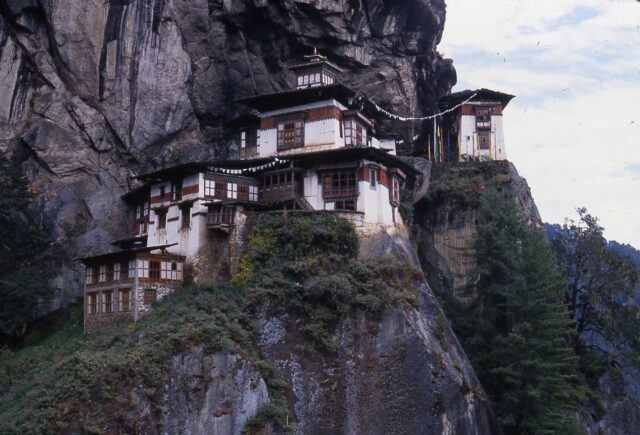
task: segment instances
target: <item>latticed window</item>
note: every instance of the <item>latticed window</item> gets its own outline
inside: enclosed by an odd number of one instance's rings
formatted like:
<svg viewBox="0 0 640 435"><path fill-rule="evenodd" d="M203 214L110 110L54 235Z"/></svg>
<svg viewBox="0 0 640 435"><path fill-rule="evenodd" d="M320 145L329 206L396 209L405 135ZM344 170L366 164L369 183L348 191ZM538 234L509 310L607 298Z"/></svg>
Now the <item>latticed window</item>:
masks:
<svg viewBox="0 0 640 435"><path fill-rule="evenodd" d="M131 289L120 289L118 295L118 312L128 312L132 310L131 297Z"/></svg>
<svg viewBox="0 0 640 435"><path fill-rule="evenodd" d="M107 273L106 266L105 264L101 265L100 264L100 269L99 282L105 282L107 277Z"/></svg>
<svg viewBox="0 0 640 435"><path fill-rule="evenodd" d="M159 261L149 261L149 278L152 279L160 279L161 273L161 262Z"/></svg>
<svg viewBox="0 0 640 435"><path fill-rule="evenodd" d="M258 186L249 186L249 200L252 201L258 201Z"/></svg>
<svg viewBox="0 0 640 435"><path fill-rule="evenodd" d="M323 196L327 197L332 196L357 195L357 190L356 171L350 171L348 172L343 172L323 175Z"/></svg>
<svg viewBox="0 0 640 435"><path fill-rule="evenodd" d="M216 182L213 180L204 179L204 190L205 196L209 196L211 197L215 196L215 192Z"/></svg>
<svg viewBox="0 0 640 435"><path fill-rule="evenodd" d="M173 280L178 280L178 281L182 280L182 274L183 266L182 262L174 261L162 261L161 277L162 279Z"/></svg>
<svg viewBox="0 0 640 435"><path fill-rule="evenodd" d="M398 179L396 177L392 177L391 202L395 203L399 203L400 199L400 183Z"/></svg>
<svg viewBox="0 0 640 435"><path fill-rule="evenodd" d="M150 305L157 300L157 293L155 289L147 288L145 289L144 290L144 304L146 305Z"/></svg>
<svg viewBox="0 0 640 435"><path fill-rule="evenodd" d="M378 173L377 169L373 168L369 168L369 173L370 187L373 189L375 189L377 184L378 178L377 180L378 174Z"/></svg>
<svg viewBox="0 0 640 435"><path fill-rule="evenodd" d="M113 312L113 291L104 291L102 292L103 304L103 313L104 313L108 314Z"/></svg>
<svg viewBox="0 0 640 435"><path fill-rule="evenodd" d="M92 293L87 293L86 297L87 305L87 313L90 315L94 315L98 314L98 307L99 309L98 300L98 295L97 291Z"/></svg>
<svg viewBox="0 0 640 435"><path fill-rule="evenodd" d="M237 183L227 183L227 198L230 199L237 199L238 190L238 186Z"/></svg>
<svg viewBox="0 0 640 435"><path fill-rule="evenodd" d="M138 259L138 278L149 278L149 262L148 260Z"/></svg>
<svg viewBox="0 0 640 435"><path fill-rule="evenodd" d="M335 202L334 209L336 210L355 211L356 207L356 203L354 199L345 199L343 200L339 200Z"/></svg>
<svg viewBox="0 0 640 435"><path fill-rule="evenodd" d="M296 121L287 121L278 124L278 149L286 149L299 147L303 147L304 123L301 119Z"/></svg>
<svg viewBox="0 0 640 435"><path fill-rule="evenodd" d="M484 150L490 150L491 144L491 134L490 130L478 130L478 139L479 149Z"/></svg>

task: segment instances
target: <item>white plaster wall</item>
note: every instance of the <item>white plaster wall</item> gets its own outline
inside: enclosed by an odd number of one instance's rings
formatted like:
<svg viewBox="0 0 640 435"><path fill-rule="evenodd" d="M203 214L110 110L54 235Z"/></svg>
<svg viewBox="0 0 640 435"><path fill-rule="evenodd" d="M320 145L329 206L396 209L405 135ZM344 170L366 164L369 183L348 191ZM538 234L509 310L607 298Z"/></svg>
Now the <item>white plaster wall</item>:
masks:
<svg viewBox="0 0 640 435"><path fill-rule="evenodd" d="M259 157L269 157L277 155L277 128L271 128L269 129L261 129L260 136Z"/></svg>
<svg viewBox="0 0 640 435"><path fill-rule="evenodd" d="M503 120L503 115L492 115L491 119L492 123L492 129L494 132L492 139L495 143L491 144L495 147L497 160L505 160L507 159L505 143L504 137Z"/></svg>
<svg viewBox="0 0 640 435"><path fill-rule="evenodd" d="M322 185L318 183L318 173L314 170L309 169L304 175L304 196L307 201L311 204L314 209L318 210L322 210L324 207L324 201L322 195Z"/></svg>
<svg viewBox="0 0 640 435"><path fill-rule="evenodd" d="M461 115L460 120L460 130L461 152L462 155L467 155L471 158L474 154L474 147L477 148L476 137L475 115Z"/></svg>
<svg viewBox="0 0 640 435"><path fill-rule="evenodd" d="M337 148L336 138L338 130L338 120L334 118L324 119L305 122L304 133L304 144L305 148L311 148L323 145L332 145L333 148Z"/></svg>

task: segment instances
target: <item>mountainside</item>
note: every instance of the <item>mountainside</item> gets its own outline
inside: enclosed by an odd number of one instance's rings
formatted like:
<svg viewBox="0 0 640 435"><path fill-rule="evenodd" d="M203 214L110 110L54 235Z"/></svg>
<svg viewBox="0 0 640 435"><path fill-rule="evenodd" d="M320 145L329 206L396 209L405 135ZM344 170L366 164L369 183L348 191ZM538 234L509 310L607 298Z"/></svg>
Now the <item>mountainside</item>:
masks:
<svg viewBox="0 0 640 435"><path fill-rule="evenodd" d="M198 159L222 158L237 155L232 145L232 131L224 124L244 109L234 101L238 98L287 89L291 79L286 66L297 63L315 47L345 71L340 79L387 109L403 114L421 115L435 109L437 97L447 94L457 78L450 61L444 61L434 49L442 36L445 18L445 0L393 2L372 0L324 1L302 1L126 0L96 1L54 0L0 0L0 100L6 102L0 109L0 148L25 169L33 187L40 192L38 204L59 242L68 248L68 256L55 267L61 272L57 283L66 293L57 302L64 304L80 290L79 265L69 262L73 256L90 255L109 248L109 241L123 232L120 195L132 187L131 176L161 166ZM387 125L383 123L381 131L391 129L408 139L420 133L420 124Z"/></svg>
<svg viewBox="0 0 640 435"><path fill-rule="evenodd" d="M430 434L434 433L491 434L501 433L482 387L419 269L410 261L413 254L400 244L394 244L396 255L378 255L376 260L357 260L358 240L350 223L334 216L301 214L265 215L252 226L246 255L252 265L230 284L214 289L191 287L162 301L153 314L134 325L109 333L82 335L80 306L50 328L40 328L41 337L28 337L28 347L15 351L3 351L0 367L0 432L126 433L240 433L244 427L252 433L304 433ZM377 254L390 247L389 242L371 244Z"/></svg>

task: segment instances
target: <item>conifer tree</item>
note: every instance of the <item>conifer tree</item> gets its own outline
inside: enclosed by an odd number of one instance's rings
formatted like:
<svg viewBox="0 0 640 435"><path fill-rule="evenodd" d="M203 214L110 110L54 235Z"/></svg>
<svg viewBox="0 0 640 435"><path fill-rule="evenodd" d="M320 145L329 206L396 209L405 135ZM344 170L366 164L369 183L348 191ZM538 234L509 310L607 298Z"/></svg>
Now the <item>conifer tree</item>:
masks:
<svg viewBox="0 0 640 435"><path fill-rule="evenodd" d="M42 272L42 259L48 245L48 240L44 232L39 228L29 210L31 194L28 190L26 179L20 170L0 152L0 224L0 340L5 341L19 337L25 329L31 311L40 304L51 299L54 290L47 282Z"/></svg>
<svg viewBox="0 0 640 435"><path fill-rule="evenodd" d="M456 304L451 316L458 334L506 432L522 434L563 433L569 423L568 411L574 406L572 396L576 359L568 339L572 331L572 324L561 301L561 297L565 284L559 272L549 245L541 231L525 222L513 199L494 191L487 194L482 200L478 215L478 233L475 246L477 265L468 289L472 302L467 305Z"/></svg>

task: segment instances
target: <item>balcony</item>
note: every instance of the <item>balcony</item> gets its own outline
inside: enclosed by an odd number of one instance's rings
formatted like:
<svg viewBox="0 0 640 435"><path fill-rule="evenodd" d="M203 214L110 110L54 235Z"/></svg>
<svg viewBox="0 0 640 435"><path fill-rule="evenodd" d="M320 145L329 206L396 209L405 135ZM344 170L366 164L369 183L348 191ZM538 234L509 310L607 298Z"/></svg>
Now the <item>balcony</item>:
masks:
<svg viewBox="0 0 640 435"><path fill-rule="evenodd" d="M214 206L210 207L207 216L207 228L219 230L229 233L234 226L236 209L232 206L221 206Z"/></svg>

